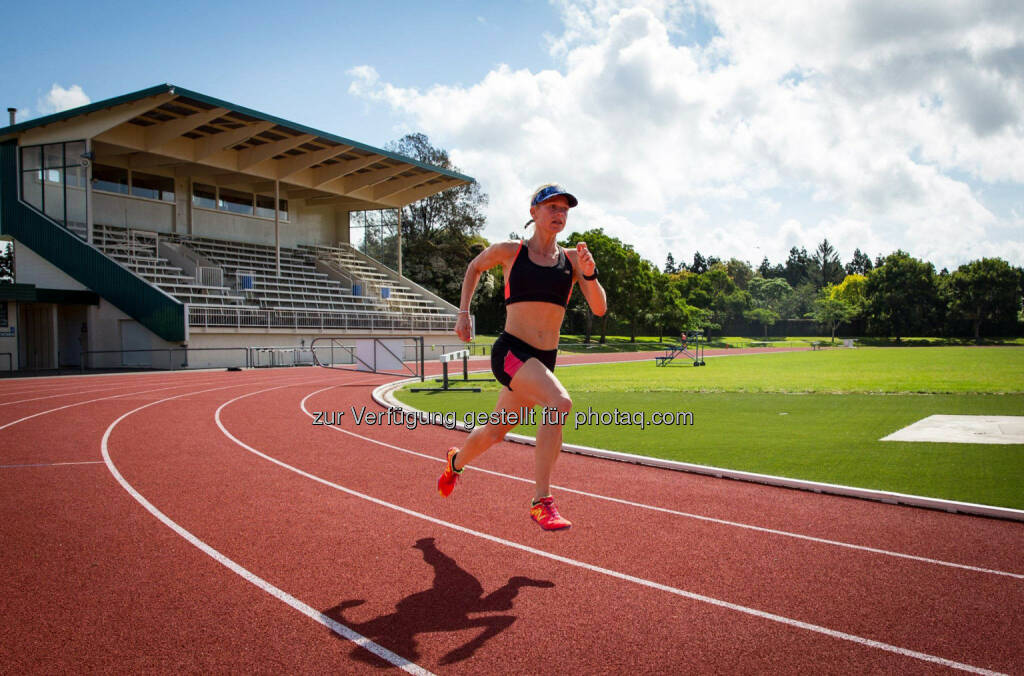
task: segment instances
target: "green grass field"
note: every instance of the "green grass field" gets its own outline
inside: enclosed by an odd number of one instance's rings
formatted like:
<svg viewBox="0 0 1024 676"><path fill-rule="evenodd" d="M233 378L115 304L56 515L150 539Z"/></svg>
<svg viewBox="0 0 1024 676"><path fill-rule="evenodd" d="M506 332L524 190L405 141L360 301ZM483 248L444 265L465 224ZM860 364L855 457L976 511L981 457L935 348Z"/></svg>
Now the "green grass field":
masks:
<svg viewBox="0 0 1024 676"><path fill-rule="evenodd" d="M562 334L560 338L560 351L573 354L613 352L629 352L664 349L664 345L678 343L678 335L655 336L639 336L634 341L628 336L606 336L606 343L598 343L596 335L591 337L591 342L585 343L583 334ZM704 344L709 348L788 347L806 348L815 343L830 345L842 345L842 338L833 342L829 336L797 336L758 338L730 336L714 336ZM872 347L911 347L974 346L974 339L949 338L904 338L898 344L893 338L856 338L857 346ZM469 346L459 343L455 338L447 347L447 352L468 347L474 355L488 354L490 347L496 339L497 335L477 335ZM985 345L1024 346L1024 338L1003 338L983 340Z"/></svg>
<svg viewBox="0 0 1024 676"><path fill-rule="evenodd" d="M1024 445L880 442L880 438L931 414L1024 415L1024 348L924 347L812 351L708 358L706 367L694 368L686 362L656 369L652 361L558 368L558 376L573 397L575 409L565 423L566 442L720 467L831 483L1024 509ZM499 389L496 383L480 383L483 393L397 393L399 400L417 409L455 413L461 421L468 411L491 411ZM653 412L690 412L692 424L667 425L583 424L590 409L597 413L619 411L639 423L638 412L645 412L648 423ZM523 425L515 431L532 436L536 429Z"/></svg>

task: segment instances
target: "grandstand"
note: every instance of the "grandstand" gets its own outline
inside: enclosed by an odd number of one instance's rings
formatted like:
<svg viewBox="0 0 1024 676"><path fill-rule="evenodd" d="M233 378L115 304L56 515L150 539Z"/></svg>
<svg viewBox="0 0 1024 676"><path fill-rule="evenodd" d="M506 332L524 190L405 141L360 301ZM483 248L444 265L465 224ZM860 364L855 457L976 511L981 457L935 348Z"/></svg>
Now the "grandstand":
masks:
<svg viewBox="0 0 1024 676"><path fill-rule="evenodd" d="M163 85L0 129L0 237L15 243L15 284L0 284L0 355L8 352L13 369L47 369L85 364L90 367L161 366L152 356L164 352L186 354L187 366L213 365L232 348L304 346L320 335L373 334L423 335L437 343L449 342L458 309L389 267L351 246L351 214L400 207L473 180L466 176L175 86Z"/></svg>

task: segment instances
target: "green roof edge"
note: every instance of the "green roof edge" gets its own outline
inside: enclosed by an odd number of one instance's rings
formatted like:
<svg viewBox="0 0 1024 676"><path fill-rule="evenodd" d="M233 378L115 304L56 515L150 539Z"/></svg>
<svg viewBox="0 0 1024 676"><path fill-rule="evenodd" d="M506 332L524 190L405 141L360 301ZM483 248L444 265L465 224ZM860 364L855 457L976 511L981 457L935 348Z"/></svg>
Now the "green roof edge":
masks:
<svg viewBox="0 0 1024 676"><path fill-rule="evenodd" d="M403 162L431 171L471 183L477 182L472 177L415 160L406 156L362 143L258 111L181 87L169 84L162 84L135 92L100 101L10 126L0 128L0 137L16 134L32 128L63 121L74 117L164 93L168 93L185 96L211 105L265 120L308 134L314 135Z"/></svg>

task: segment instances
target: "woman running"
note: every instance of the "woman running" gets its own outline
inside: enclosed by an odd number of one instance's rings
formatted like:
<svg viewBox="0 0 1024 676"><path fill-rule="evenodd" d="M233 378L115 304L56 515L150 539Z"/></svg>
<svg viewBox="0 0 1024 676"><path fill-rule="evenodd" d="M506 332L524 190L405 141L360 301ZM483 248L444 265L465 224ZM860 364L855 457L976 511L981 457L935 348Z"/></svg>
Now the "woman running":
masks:
<svg viewBox="0 0 1024 676"><path fill-rule="evenodd" d="M506 317L504 330L493 345L491 360L492 371L502 386L495 409L515 414L522 410L540 406L547 410L547 416L541 416L536 438L535 463L535 494L530 510L531 517L546 531L569 528L572 523L559 514L550 491L550 478L562 444L562 424L573 406L568 393L553 373L561 327L574 283L578 283L593 313L600 316L606 312L606 294L597 279L596 262L584 243L580 242L575 249L564 249L557 244L557 237L566 226L569 209L577 206L578 200L558 185L550 184L539 188L531 197L530 212L536 230L528 241L514 241L492 244L469 264L463 283L460 309L455 331L461 340L468 342L472 337L468 308L482 273L498 264L504 268ZM506 435L519 421L509 415L508 424L488 424L474 428L461 449L449 448L447 466L438 481L438 489L443 498L449 496L464 468Z"/></svg>

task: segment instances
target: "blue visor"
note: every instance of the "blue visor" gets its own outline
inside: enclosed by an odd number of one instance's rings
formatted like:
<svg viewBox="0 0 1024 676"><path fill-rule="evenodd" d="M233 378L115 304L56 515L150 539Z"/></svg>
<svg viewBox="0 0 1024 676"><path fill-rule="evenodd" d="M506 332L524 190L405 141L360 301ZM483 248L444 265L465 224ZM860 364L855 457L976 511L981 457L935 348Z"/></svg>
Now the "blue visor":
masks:
<svg viewBox="0 0 1024 676"><path fill-rule="evenodd" d="M578 205L577 198L558 185L552 185L540 190L534 197L531 203L531 207L539 204L555 196L563 195L567 198L570 209Z"/></svg>

